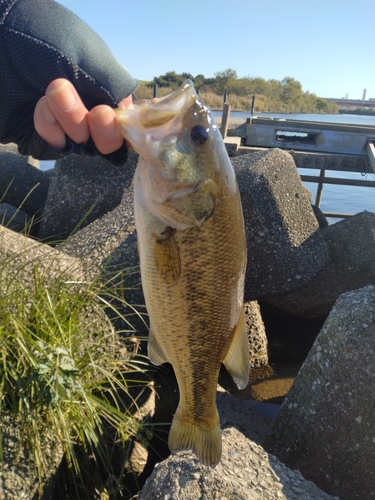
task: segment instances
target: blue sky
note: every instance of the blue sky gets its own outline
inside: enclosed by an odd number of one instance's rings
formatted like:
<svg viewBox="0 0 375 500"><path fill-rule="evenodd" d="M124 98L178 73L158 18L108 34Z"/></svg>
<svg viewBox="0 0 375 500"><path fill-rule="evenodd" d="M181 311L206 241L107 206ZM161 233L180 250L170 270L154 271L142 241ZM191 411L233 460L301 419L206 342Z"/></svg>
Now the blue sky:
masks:
<svg viewBox="0 0 375 500"><path fill-rule="evenodd" d="M302 83L302 89L322 97L342 97L346 94L353 99L362 99L363 90L367 89L366 98L375 98L375 0L150 0L58 0L84 20L104 39L120 62L138 79L149 80L168 71L189 72L194 75L201 74L211 78L216 72L231 68L237 71L238 76L259 76L267 80L273 78L280 80L289 75Z"/></svg>

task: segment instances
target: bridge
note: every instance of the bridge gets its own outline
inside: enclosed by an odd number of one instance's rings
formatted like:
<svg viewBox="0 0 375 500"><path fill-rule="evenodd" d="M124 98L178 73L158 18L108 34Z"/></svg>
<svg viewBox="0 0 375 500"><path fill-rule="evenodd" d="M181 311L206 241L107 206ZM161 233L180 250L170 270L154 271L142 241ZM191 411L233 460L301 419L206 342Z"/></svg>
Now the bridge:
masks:
<svg viewBox="0 0 375 500"><path fill-rule="evenodd" d="M337 104L339 108L375 108L375 99L364 100L360 99L347 99L343 98L339 99L335 98L322 98L325 100L329 102L333 102Z"/></svg>

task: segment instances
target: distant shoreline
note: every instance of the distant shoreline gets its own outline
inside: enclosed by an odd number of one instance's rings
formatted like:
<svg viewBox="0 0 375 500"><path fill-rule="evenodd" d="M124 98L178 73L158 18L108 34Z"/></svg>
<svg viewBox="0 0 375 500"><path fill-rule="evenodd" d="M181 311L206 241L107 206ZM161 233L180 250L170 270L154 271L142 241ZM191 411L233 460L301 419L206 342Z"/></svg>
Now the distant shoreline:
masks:
<svg viewBox="0 0 375 500"><path fill-rule="evenodd" d="M370 111L364 110L360 110L362 109L357 110L353 109L354 110L343 108L345 109L339 109L339 114L350 114L368 116L375 116L375 109L369 110Z"/></svg>

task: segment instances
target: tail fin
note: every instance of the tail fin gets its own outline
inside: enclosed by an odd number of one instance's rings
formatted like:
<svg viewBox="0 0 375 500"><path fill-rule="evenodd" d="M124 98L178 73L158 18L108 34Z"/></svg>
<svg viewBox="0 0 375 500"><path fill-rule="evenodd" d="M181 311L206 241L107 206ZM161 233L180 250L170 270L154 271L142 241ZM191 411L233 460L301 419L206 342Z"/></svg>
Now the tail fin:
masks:
<svg viewBox="0 0 375 500"><path fill-rule="evenodd" d="M216 413L215 421L212 425L200 426L196 423L189 422L181 418L181 413L178 408L172 423L169 435L168 445L172 453L184 450L192 450L200 461L205 465L212 467L216 466L220 460L222 451L221 433L218 414Z"/></svg>

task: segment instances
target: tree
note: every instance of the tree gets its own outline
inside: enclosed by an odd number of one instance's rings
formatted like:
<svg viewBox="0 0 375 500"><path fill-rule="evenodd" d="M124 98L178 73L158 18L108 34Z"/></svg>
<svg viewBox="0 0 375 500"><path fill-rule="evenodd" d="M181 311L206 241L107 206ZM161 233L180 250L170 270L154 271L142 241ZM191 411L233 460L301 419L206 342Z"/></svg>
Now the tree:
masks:
<svg viewBox="0 0 375 500"><path fill-rule="evenodd" d="M193 79L194 83L196 89L200 89L206 82L205 81L206 79L203 74L199 74Z"/></svg>
<svg viewBox="0 0 375 500"><path fill-rule="evenodd" d="M194 83L194 78L192 74L187 72L183 72L181 75L185 80L188 79L192 80Z"/></svg>
<svg viewBox="0 0 375 500"><path fill-rule="evenodd" d="M328 102L325 100L321 98L316 98L316 110L321 113L327 113L328 111Z"/></svg>
<svg viewBox="0 0 375 500"><path fill-rule="evenodd" d="M268 82L264 79L260 77L250 78L252 93L257 94L266 95L269 86Z"/></svg>
<svg viewBox="0 0 375 500"><path fill-rule="evenodd" d="M158 77L154 77L154 84L158 85L160 87L169 87L173 90L177 89L184 81L187 78L183 75L190 75L190 78L191 77L190 73L178 74L174 71L170 71L172 72L167 72L167 73Z"/></svg>
<svg viewBox="0 0 375 500"><path fill-rule="evenodd" d="M298 107L301 103L303 94L302 89L301 83L290 77L285 77L281 82L281 100L285 103L294 107Z"/></svg>
<svg viewBox="0 0 375 500"><path fill-rule="evenodd" d="M222 93L227 90L228 85L230 81L238 78L237 72L234 70L230 68L220 72L215 73L215 85L214 85L216 93Z"/></svg>

